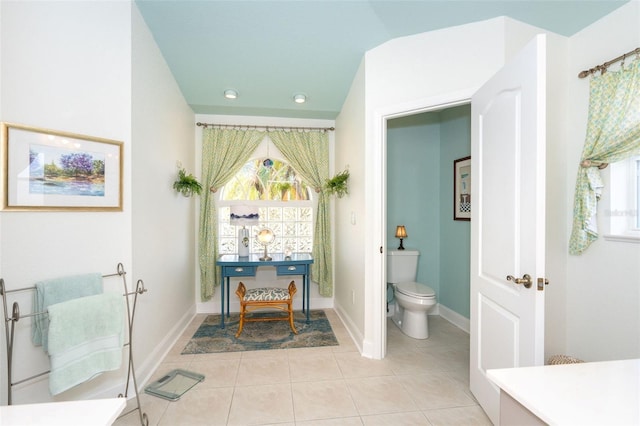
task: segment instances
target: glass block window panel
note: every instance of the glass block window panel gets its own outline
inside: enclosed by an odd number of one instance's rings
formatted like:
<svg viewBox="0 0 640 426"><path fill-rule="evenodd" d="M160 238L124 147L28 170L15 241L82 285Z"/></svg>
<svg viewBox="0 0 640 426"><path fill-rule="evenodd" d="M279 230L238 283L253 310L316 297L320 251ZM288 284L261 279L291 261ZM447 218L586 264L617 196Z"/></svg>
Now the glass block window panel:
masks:
<svg viewBox="0 0 640 426"><path fill-rule="evenodd" d="M284 229L283 235L287 237L294 236L296 235L296 223L294 222L285 222L284 225L283 229Z"/></svg>
<svg viewBox="0 0 640 426"><path fill-rule="evenodd" d="M311 222L311 219L313 215L313 210L312 208L308 208L304 207L306 208L299 208L298 210L299 216L299 220L303 222Z"/></svg>
<svg viewBox="0 0 640 426"><path fill-rule="evenodd" d="M306 252L310 253L312 251L313 243L313 242L312 238L299 238L298 241L298 251L301 252Z"/></svg>
<svg viewBox="0 0 640 426"><path fill-rule="evenodd" d="M313 234L313 228L311 223L302 222L298 222L297 224L298 232L297 230L298 235L311 237Z"/></svg>
<svg viewBox="0 0 640 426"><path fill-rule="evenodd" d="M237 252L237 248L236 244L237 242L236 238L220 238L219 241L220 246L221 250L221 253L233 253Z"/></svg>
<svg viewBox="0 0 640 426"><path fill-rule="evenodd" d="M275 240L268 248L269 253L284 253L285 251L311 253L313 244L314 202L310 188L305 185L292 167L282 161L275 159L258 158L248 161L238 173L219 191L220 195L217 201L218 212L219 254L236 254L238 246L237 237L239 226L230 225L230 206L237 204L256 206L260 217L257 224L248 226L251 238L250 253L262 254L265 248L258 243L255 237L259 230L266 226L275 233Z"/></svg>
<svg viewBox="0 0 640 426"><path fill-rule="evenodd" d="M287 221L291 221L293 222L297 220L298 216L298 210L300 209L293 207L285 207L282 209L283 213L283 220Z"/></svg>

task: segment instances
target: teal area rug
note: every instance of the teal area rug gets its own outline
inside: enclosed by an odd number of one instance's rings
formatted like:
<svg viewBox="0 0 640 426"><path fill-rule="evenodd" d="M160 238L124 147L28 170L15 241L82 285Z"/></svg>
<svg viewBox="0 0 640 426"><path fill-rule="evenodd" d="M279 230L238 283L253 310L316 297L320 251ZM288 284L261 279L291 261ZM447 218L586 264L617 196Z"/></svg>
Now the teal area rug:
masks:
<svg viewBox="0 0 640 426"><path fill-rule="evenodd" d="M306 325L306 315L301 312L294 312L294 322L298 335L293 334L287 321L249 322L245 322L240 338L235 338L239 323L239 313L232 313L230 317L225 319L225 329L221 328L219 314L208 315L195 333L182 352L182 354L197 354L278 349L330 346L337 346L338 342L324 312L320 310L310 311L310 323ZM282 316L281 312L253 313L252 316Z"/></svg>

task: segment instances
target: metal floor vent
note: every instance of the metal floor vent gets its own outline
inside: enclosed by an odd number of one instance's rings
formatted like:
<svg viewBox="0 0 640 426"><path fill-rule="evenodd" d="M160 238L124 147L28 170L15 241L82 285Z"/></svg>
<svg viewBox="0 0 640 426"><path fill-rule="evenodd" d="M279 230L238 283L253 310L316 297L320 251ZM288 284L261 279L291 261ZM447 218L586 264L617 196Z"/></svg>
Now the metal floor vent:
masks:
<svg viewBox="0 0 640 426"><path fill-rule="evenodd" d="M203 381L205 377L204 375L180 369L174 369L158 380L145 387L145 393L172 401L179 400L181 396L193 387L198 383Z"/></svg>

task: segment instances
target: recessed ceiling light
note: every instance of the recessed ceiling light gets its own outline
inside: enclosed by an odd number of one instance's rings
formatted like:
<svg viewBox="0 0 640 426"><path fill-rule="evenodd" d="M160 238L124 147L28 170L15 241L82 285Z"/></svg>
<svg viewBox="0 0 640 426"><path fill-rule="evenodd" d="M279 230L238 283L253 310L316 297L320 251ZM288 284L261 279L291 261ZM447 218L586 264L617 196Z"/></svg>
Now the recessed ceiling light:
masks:
<svg viewBox="0 0 640 426"><path fill-rule="evenodd" d="M306 102L306 96L303 94L295 94L293 97L294 102L301 104Z"/></svg>
<svg viewBox="0 0 640 426"><path fill-rule="evenodd" d="M224 97L228 99L236 99L238 96L238 92L234 90L230 89L228 89L224 91Z"/></svg>

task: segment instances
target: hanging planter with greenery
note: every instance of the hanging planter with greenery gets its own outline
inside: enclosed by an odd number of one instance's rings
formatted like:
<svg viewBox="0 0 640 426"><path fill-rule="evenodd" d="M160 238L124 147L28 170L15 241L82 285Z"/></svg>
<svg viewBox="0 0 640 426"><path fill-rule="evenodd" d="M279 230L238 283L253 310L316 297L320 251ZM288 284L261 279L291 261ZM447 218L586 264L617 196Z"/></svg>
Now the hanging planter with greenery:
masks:
<svg viewBox="0 0 640 426"><path fill-rule="evenodd" d="M202 190L202 186L195 177L191 174L186 173L185 169L180 169L178 175L178 180L174 182L173 187L174 189L186 197L189 197L194 194L200 195Z"/></svg>
<svg viewBox="0 0 640 426"><path fill-rule="evenodd" d="M330 195L335 195L339 198L342 198L343 196L348 194L348 179L350 175L348 169L345 170L337 174L331 179L327 179L324 188L326 192Z"/></svg>

